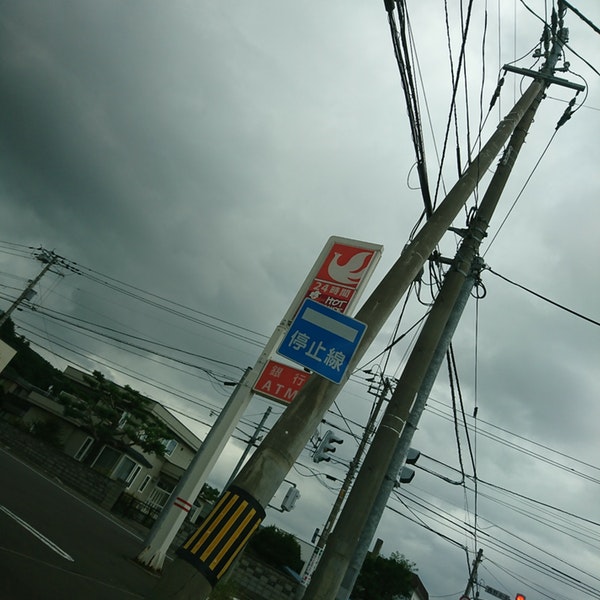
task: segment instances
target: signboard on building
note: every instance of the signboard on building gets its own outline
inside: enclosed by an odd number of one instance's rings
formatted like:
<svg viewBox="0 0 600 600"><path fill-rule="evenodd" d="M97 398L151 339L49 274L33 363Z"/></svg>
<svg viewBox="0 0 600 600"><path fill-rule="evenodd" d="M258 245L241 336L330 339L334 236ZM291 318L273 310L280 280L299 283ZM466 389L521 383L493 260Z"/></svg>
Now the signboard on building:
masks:
<svg viewBox="0 0 600 600"><path fill-rule="evenodd" d="M308 280L302 299L309 298L317 302L342 313L347 313L358 298L358 291L368 280L381 255L382 246L335 237L331 237L312 270L314 274Z"/></svg>
<svg viewBox="0 0 600 600"><path fill-rule="evenodd" d="M336 383L340 383L366 329L366 325L310 299L306 299L298 312L277 352L283 356L306 367L311 370Z"/></svg>
<svg viewBox="0 0 600 600"><path fill-rule="evenodd" d="M337 236L331 236L326 243L287 311L280 325L280 331L285 332L299 310L304 300L310 299L340 313L349 314L359 298L381 256L384 246ZM304 370L274 360L271 351L266 353L267 359L256 383L252 386L255 393L287 404L292 401L307 379L309 374Z"/></svg>
<svg viewBox="0 0 600 600"><path fill-rule="evenodd" d="M307 371L273 360L269 360L262 371L254 387L254 391L264 396L288 405L293 400L310 375Z"/></svg>
<svg viewBox="0 0 600 600"><path fill-rule="evenodd" d="M0 340L0 374L17 352L10 346L4 342Z"/></svg>

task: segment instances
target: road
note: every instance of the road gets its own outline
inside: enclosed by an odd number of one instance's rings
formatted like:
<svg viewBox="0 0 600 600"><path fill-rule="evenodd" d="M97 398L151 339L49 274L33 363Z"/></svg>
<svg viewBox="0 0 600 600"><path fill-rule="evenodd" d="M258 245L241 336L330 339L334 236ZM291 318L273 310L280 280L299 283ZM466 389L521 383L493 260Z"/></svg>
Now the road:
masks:
<svg viewBox="0 0 600 600"><path fill-rule="evenodd" d="M156 578L130 560L139 550L141 538L106 514L0 449L0 600L63 600L130 600L144 597L157 582Z"/></svg>

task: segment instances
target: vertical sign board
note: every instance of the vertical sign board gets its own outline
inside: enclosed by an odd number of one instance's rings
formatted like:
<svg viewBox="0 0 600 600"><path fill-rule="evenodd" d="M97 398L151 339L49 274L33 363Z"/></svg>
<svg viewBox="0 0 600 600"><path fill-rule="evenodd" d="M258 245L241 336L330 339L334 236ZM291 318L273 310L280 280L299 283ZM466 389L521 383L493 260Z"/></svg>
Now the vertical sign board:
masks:
<svg viewBox="0 0 600 600"><path fill-rule="evenodd" d="M16 352L12 347L0 340L0 374L6 366L14 356Z"/></svg>
<svg viewBox="0 0 600 600"><path fill-rule="evenodd" d="M366 325L310 299L306 299L298 312L277 352L283 356L300 364L336 383L340 383L366 329Z"/></svg>
<svg viewBox="0 0 600 600"><path fill-rule="evenodd" d="M336 236L332 236L328 240L283 319L291 321L303 301L308 298L341 313L348 313L356 303L362 290L368 281L381 256L383 246ZM307 371L270 359L264 367L253 389L259 395L287 404L292 401L308 377Z"/></svg>
<svg viewBox="0 0 600 600"><path fill-rule="evenodd" d="M304 291L298 305L304 298L309 298L317 302L342 313L348 313L350 308L355 304L359 296L359 291L367 282L381 255L382 246L336 237L331 237L320 255L303 287Z"/></svg>
<svg viewBox="0 0 600 600"><path fill-rule="evenodd" d="M285 404L289 404L293 400L308 378L310 374L306 371L271 359L268 361L253 388L256 393L281 402Z"/></svg>

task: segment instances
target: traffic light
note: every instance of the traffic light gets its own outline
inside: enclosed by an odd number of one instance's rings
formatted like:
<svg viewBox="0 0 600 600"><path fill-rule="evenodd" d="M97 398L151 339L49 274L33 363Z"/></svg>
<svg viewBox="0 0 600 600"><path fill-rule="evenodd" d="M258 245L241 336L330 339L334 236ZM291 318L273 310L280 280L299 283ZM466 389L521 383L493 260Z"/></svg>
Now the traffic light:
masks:
<svg viewBox="0 0 600 600"><path fill-rule="evenodd" d="M317 463L323 461L330 461L330 456L326 453L332 453L336 451L335 444L339 444L343 443L343 440L335 435L333 431L327 430L313 455L313 461Z"/></svg>
<svg viewBox="0 0 600 600"><path fill-rule="evenodd" d="M416 464L421 455L420 451L413 448L409 448L407 453L406 460L406 464Z"/></svg>
<svg viewBox="0 0 600 600"><path fill-rule="evenodd" d="M399 475L398 480L395 485L397 486L401 483L410 483L415 475L415 471L405 465L409 464L413 465L417 463L421 453L417 449L409 448L406 455L405 464L402 468Z"/></svg>
<svg viewBox="0 0 600 600"><path fill-rule="evenodd" d="M281 504L281 509L284 511L291 511L294 507L297 500L300 496L300 492L295 486L291 486L288 490Z"/></svg>
<svg viewBox="0 0 600 600"><path fill-rule="evenodd" d="M404 466L401 471L399 477L399 482L402 483L410 483L414 477L416 472L412 469L408 467Z"/></svg>
<svg viewBox="0 0 600 600"><path fill-rule="evenodd" d="M526 599L525 595L519 593L517 594L516 595L515 600L526 600Z"/></svg>

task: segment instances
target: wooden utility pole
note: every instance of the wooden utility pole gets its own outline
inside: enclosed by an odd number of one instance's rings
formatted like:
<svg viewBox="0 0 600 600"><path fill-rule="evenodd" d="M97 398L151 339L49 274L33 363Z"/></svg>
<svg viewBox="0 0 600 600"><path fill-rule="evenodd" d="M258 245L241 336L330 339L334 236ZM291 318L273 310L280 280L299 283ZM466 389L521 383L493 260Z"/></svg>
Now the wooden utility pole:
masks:
<svg viewBox="0 0 600 600"><path fill-rule="evenodd" d="M206 519L204 528L199 529L180 549L179 556L165 572L158 585L149 597L162 600L204 600L226 572L264 517L264 509L283 481L326 412L376 336L481 179L543 87L540 82L535 82L522 96L430 218L422 227L356 315L356 319L366 324L367 329L344 378L338 386L318 375L313 374L233 482L223 501L216 506ZM345 572L347 564L343 565L340 576Z"/></svg>

